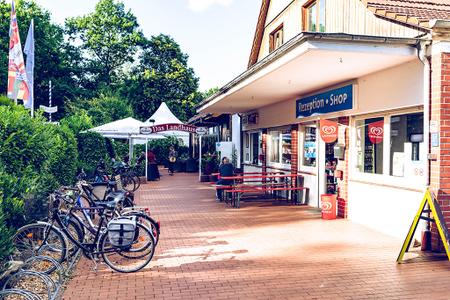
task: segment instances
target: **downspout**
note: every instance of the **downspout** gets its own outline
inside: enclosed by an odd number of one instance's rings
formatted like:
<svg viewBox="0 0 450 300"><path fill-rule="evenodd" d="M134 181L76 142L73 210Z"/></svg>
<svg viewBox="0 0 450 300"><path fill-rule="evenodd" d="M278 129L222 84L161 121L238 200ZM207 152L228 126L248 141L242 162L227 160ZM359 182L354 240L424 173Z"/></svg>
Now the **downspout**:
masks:
<svg viewBox="0 0 450 300"><path fill-rule="evenodd" d="M424 116L423 120L424 132L424 143L426 156L426 165L424 169L425 183L427 189L430 185L430 162L429 158L430 148L430 88L431 66L430 61L426 54L428 47L432 43L429 41L421 41L417 43L418 53L418 57L424 66L423 77L423 94ZM422 232L422 241L421 250L424 251L430 250L431 246L431 226L430 221L427 220ZM428 219L430 216L428 212Z"/></svg>

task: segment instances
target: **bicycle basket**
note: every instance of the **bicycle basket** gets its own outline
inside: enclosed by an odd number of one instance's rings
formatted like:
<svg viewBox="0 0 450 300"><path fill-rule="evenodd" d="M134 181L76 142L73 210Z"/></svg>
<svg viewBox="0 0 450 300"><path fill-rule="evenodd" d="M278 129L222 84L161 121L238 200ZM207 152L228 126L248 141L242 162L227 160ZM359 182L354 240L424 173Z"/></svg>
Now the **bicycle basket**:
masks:
<svg viewBox="0 0 450 300"><path fill-rule="evenodd" d="M129 246L133 243L135 235L136 225L136 216L131 216L129 217L121 217L115 218L108 223L107 227L109 240L112 246L119 247L124 247Z"/></svg>

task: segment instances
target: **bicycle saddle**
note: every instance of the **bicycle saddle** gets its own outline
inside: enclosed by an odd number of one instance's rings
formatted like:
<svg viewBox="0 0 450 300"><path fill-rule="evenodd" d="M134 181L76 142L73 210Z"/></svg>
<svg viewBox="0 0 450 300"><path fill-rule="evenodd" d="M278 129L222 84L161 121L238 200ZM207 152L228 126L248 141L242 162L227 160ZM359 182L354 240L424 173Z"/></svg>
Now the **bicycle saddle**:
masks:
<svg viewBox="0 0 450 300"><path fill-rule="evenodd" d="M110 192L106 197L106 201L120 201L124 199L125 197L125 192L121 191L116 191L118 192Z"/></svg>
<svg viewBox="0 0 450 300"><path fill-rule="evenodd" d="M102 207L108 209L113 209L115 208L117 204L120 200L114 199L110 200L104 201L96 201L94 202L97 207Z"/></svg>

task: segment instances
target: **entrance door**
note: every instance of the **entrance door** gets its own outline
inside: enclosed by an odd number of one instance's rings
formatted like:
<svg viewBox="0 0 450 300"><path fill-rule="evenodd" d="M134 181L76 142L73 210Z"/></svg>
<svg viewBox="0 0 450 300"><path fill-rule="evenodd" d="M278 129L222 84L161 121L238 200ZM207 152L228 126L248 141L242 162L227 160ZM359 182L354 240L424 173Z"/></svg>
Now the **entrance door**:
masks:
<svg viewBox="0 0 450 300"><path fill-rule="evenodd" d="M334 155L334 147L337 143L337 141L330 143L326 143L321 139L319 139L319 156L318 154L319 164L318 173L319 197L323 194L337 194L337 179L335 175L337 166L338 160ZM320 208L320 202L319 205Z"/></svg>

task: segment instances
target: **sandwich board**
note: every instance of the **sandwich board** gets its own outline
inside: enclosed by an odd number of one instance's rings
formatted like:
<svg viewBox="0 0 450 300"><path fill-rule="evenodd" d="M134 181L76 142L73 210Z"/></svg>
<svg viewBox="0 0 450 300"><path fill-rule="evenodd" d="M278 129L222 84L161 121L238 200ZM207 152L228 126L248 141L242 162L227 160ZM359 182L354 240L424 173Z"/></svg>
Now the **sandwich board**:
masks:
<svg viewBox="0 0 450 300"><path fill-rule="evenodd" d="M399 255L397 259L397 263L401 263L403 259L404 255L408 250L420 220L424 220L429 221L435 223L444 246L448 258L450 261L450 236L449 231L447 226L442 212L438 202L434 194L427 188L419 209L416 215L405 240ZM427 214L430 213L431 218L423 214Z"/></svg>

